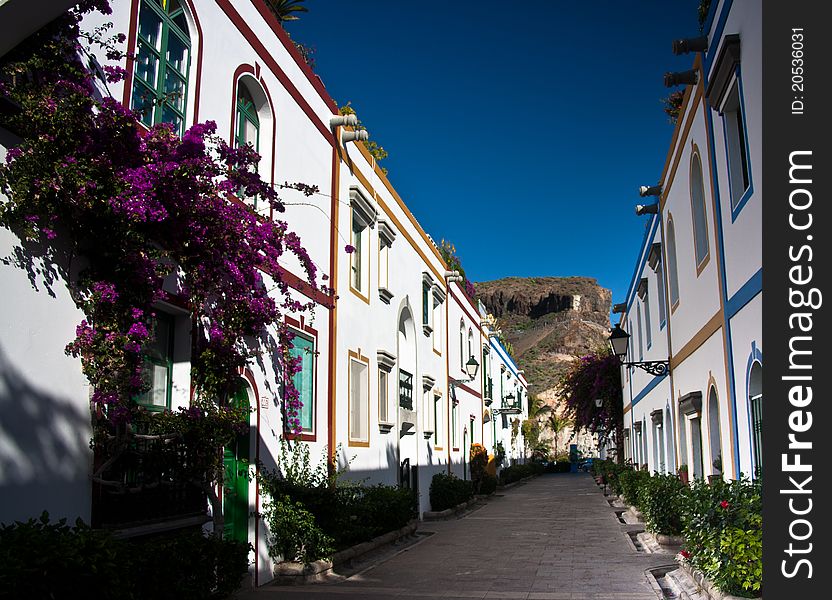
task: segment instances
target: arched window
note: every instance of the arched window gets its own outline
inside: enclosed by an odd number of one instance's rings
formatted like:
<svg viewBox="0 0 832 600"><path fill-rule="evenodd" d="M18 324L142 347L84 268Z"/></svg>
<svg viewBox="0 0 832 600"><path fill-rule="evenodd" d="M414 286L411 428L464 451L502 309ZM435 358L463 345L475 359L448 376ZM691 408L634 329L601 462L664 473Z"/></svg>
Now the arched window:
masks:
<svg viewBox="0 0 832 600"><path fill-rule="evenodd" d="M712 385L709 392L708 407L708 422L709 432L710 452L713 470L711 472L715 475L721 475L724 469L722 461L721 438L719 410L719 405L716 390Z"/></svg>
<svg viewBox="0 0 832 600"><path fill-rule="evenodd" d="M141 0L138 27L135 66L132 90L132 108L141 112L140 120L148 126L164 122L173 124L175 132L179 135L183 134L185 123L191 43L183 0Z"/></svg>
<svg viewBox="0 0 832 600"><path fill-rule="evenodd" d="M749 377L749 400L751 416L751 427L753 458L753 475L755 478L761 475L762 467L762 448L761 444L762 432L762 401L763 397L762 388L762 367L760 362L754 360Z"/></svg>
<svg viewBox="0 0 832 600"><path fill-rule="evenodd" d="M643 358L643 348L642 325L642 321L641 304L637 305L637 310L636 314L637 318L637 328L638 350L638 359L640 362Z"/></svg>
<svg viewBox="0 0 832 600"><path fill-rule="evenodd" d="M460 369L464 370L466 359L464 351L465 347L465 326L464 321L461 320L460 323L459 342L460 358Z"/></svg>
<svg viewBox="0 0 832 600"><path fill-rule="evenodd" d="M468 337L467 354L465 358L465 362L473 357L473 333L471 327L468 330Z"/></svg>
<svg viewBox="0 0 832 600"><path fill-rule="evenodd" d="M246 75L238 79L235 106L234 141L235 148L250 145L261 157L261 164L255 165L255 170L268 172L271 164L263 164L270 159L262 151L260 142L262 121L266 119L267 123L271 121L271 114L264 91L253 77ZM244 190L239 190L238 197L246 199L256 210L258 207L258 196L246 196ZM265 176L264 180L269 181L269 177Z"/></svg>
<svg viewBox="0 0 832 600"><path fill-rule="evenodd" d="M690 190L696 265L698 268L702 265L709 254L704 184L701 160L698 152L694 152L691 159L690 176Z"/></svg>
<svg viewBox="0 0 832 600"><path fill-rule="evenodd" d="M237 120L236 125L235 146L240 147L250 144L255 151L259 152L260 122L256 107L251 92L243 81L238 84L236 111Z"/></svg>
<svg viewBox="0 0 832 600"><path fill-rule="evenodd" d="M675 230L672 218L669 218L667 224L667 243L668 265L668 271L670 302L671 308L676 306L679 301L679 288L676 251Z"/></svg>

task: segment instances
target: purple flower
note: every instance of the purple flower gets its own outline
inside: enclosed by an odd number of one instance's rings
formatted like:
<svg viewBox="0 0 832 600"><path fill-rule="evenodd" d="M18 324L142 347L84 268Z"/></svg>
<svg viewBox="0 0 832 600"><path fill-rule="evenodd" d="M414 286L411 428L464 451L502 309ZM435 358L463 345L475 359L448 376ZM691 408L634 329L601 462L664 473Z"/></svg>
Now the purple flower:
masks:
<svg viewBox="0 0 832 600"><path fill-rule="evenodd" d="M352 254L356 249L355 247L349 244L347 244L344 249L347 254Z"/></svg>

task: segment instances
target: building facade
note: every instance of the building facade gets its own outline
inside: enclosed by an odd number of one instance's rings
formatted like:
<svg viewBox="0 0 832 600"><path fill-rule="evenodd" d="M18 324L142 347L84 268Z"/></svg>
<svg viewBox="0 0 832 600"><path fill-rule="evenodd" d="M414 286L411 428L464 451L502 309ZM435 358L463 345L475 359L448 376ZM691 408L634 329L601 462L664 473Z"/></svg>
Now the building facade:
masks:
<svg viewBox="0 0 832 600"><path fill-rule="evenodd" d="M725 0L712 3L702 38L673 43L680 51L695 50L692 71L665 78L687 82L676 127L658 186L644 192L657 195L656 205L638 212L650 215L626 301L617 306L620 326L631 334L627 362L669 361L669 371L655 376L638 367L622 367L627 458L652 471L673 473L685 469L689 478L757 476L761 473L762 367L762 328L761 45L761 17L758 3Z"/></svg>
<svg viewBox="0 0 832 600"><path fill-rule="evenodd" d="M90 29L109 21L126 34L127 79L101 88L129 108L142 109L144 124L171 122L180 133L195 123L213 119L221 136L232 145L252 144L261 157L257 172L270 184L302 182L320 191L308 197L293 188L280 190L287 209L281 217L295 231L334 292L329 296L305 284L302 266L289 261L279 276L297 300L316 304L312 313L287 313L286 322L295 336L292 354L300 360L302 371L293 377L302 402L300 434L289 433L285 425L280 371L275 338L262 339L259 357L241 370L237 400L251 407L250 432L224 453L228 473L223 495L226 533L254 545L252 580L259 585L272 579L273 565L267 551L267 529L258 516L265 500L256 478L260 471L278 468L285 440L308 444L313 460L333 459L351 479L417 488L420 514L429 509L428 491L433 474L444 470L469 479L467 463L472 443L484 444L492 454L502 441L510 461L524 460L522 432L513 435L510 419L492 419L488 407L508 397L519 407L512 419L523 420L528 385L499 341L492 337L476 302L472 300L354 130L341 119L337 106L262 0L123 0L114 2L111 16L91 15L83 25ZM90 389L77 360L63 353L83 315L75 306L66 281L45 282L9 262L0 266L6 319L0 332L0 494L3 498L0 523L29 518L47 509L53 517L78 518L105 526L95 508L102 491L92 484ZM171 287L171 302L159 303L152 390L145 402L156 411L190 405L190 311L175 302L175 289ZM0 255L13 257L22 244L14 232L0 228ZM18 142L13 132L0 130L0 160ZM270 207L242 198L265 219L271 218ZM465 366L473 358L478 366L473 378ZM267 285L274 284L279 274L264 274ZM45 272L56 265L39 265Z"/></svg>

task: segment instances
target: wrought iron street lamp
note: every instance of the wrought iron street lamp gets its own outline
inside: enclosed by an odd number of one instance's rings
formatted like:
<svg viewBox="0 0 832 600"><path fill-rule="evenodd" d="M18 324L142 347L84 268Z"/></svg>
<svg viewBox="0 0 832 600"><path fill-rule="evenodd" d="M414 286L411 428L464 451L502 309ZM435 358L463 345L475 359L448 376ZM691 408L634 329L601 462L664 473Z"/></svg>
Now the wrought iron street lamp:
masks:
<svg viewBox="0 0 832 600"><path fill-rule="evenodd" d="M472 354L464 366L466 373L470 378L466 380L459 380L449 377L451 386L452 388L459 384L465 384L473 382L476 378L479 368L479 364Z"/></svg>
<svg viewBox="0 0 832 600"><path fill-rule="evenodd" d="M630 335L617 324L616 324L608 339L609 346L613 354L617 356L623 366L635 366L653 375L659 376L667 373L669 369L669 361L649 361L627 362L624 360L627 355Z"/></svg>

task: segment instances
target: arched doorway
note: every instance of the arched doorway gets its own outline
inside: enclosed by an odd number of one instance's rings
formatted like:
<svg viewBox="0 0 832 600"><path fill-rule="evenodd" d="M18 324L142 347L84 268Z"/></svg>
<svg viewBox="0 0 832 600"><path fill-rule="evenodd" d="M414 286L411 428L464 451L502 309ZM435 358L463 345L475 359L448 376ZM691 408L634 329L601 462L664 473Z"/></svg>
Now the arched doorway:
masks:
<svg viewBox="0 0 832 600"><path fill-rule="evenodd" d="M762 447L761 443L762 433L762 401L763 397L762 388L762 366L760 362L754 360L749 376L749 405L751 432L752 449L753 471L753 477L760 477L762 470Z"/></svg>
<svg viewBox="0 0 832 600"><path fill-rule="evenodd" d="M251 433L249 429L245 433L238 435L234 442L224 448L223 508L224 528L224 538L248 543L248 530L250 509L249 504L249 486L250 482L249 473ZM234 407L250 407L252 395L250 386L245 380L240 379L238 386L229 400L229 404Z"/></svg>
<svg viewBox="0 0 832 600"><path fill-rule="evenodd" d="M416 407L417 397L414 393L417 380L418 366L417 362L416 329L413 313L406 298L400 307L397 325L397 398L399 431L398 440L399 484L418 491L418 446L415 433L417 429Z"/></svg>

